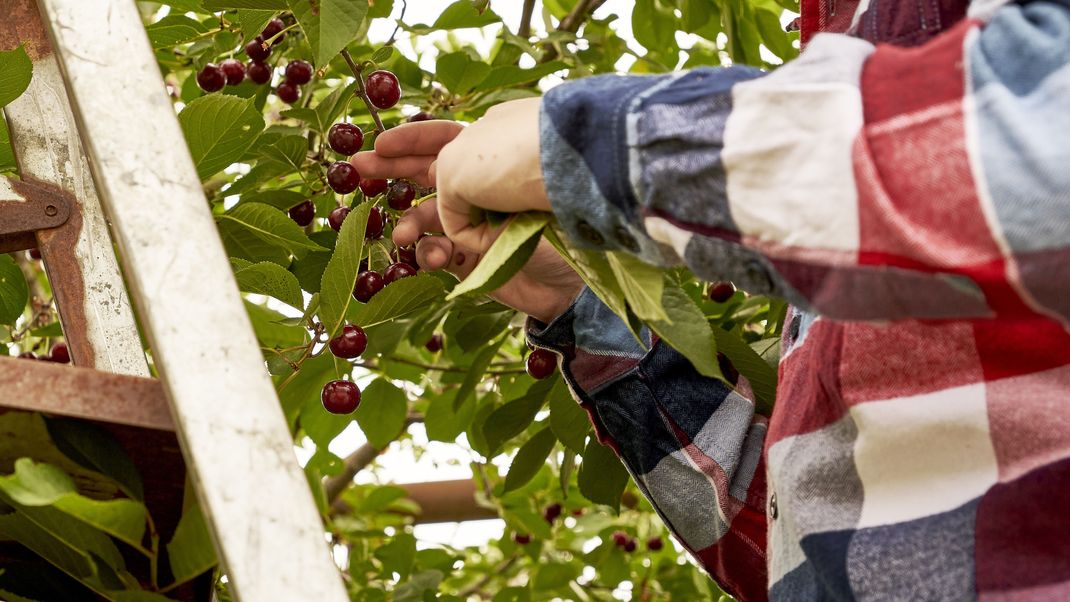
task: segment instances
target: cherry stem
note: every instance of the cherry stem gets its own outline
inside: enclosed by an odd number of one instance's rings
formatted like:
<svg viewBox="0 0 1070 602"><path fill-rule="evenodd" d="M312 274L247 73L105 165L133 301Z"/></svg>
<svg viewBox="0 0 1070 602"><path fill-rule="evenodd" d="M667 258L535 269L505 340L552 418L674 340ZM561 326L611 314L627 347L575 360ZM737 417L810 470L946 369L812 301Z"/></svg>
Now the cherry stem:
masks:
<svg viewBox="0 0 1070 602"><path fill-rule="evenodd" d="M454 366L446 366L424 363L395 356L383 359L386 361L404 364L429 370L448 372L468 373L469 368ZM516 374L523 373L527 370L522 367L509 369L488 370L484 373L493 375L508 374ZM372 365L365 365L366 368L378 368L378 366Z"/></svg>
<svg viewBox="0 0 1070 602"><path fill-rule="evenodd" d="M378 113L377 109L372 103L367 93L362 73L363 68L355 63L347 49L343 49L340 54L349 66L354 75L357 85L357 95L360 96L372 117L378 133L383 133L386 129Z"/></svg>

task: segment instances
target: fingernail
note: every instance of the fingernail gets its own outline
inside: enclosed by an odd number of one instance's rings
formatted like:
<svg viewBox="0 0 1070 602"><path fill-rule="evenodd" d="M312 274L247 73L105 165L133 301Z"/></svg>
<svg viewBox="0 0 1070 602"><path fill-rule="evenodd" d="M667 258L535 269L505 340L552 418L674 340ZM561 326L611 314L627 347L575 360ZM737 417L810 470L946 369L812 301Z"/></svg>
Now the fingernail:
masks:
<svg viewBox="0 0 1070 602"><path fill-rule="evenodd" d="M457 266L461 266L465 263L466 259L465 255L464 254L459 252L455 256L455 263Z"/></svg>

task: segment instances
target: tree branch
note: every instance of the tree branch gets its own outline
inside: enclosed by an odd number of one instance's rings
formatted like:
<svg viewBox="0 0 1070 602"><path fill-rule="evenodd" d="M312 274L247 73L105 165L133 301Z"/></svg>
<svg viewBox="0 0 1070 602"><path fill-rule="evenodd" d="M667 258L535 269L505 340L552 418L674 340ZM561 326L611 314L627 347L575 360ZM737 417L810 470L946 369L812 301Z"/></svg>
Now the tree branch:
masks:
<svg viewBox="0 0 1070 602"><path fill-rule="evenodd" d="M576 33L589 16L603 4L607 0L580 0L569 14L564 17L558 24L557 31ZM559 55L558 49L552 44L545 45L545 51L540 61L542 63L546 63L556 59Z"/></svg>
<svg viewBox="0 0 1070 602"><path fill-rule="evenodd" d="M486 573L476 582L458 592L458 597L464 599L480 591L495 577L500 575L509 569L518 559L518 555L514 554L500 563L491 571Z"/></svg>
<svg viewBox="0 0 1070 602"><path fill-rule="evenodd" d="M324 484L326 497L328 504L333 506L338 500L341 493L353 482L353 478L362 470L372 463L385 448L379 449L369 443L365 443L345 459L342 473L327 479ZM398 436L407 431L408 427L412 424L423 421L423 417L414 414L407 417L405 424Z"/></svg>
<svg viewBox="0 0 1070 602"><path fill-rule="evenodd" d="M522 10L522 14L520 24L517 30L517 36L526 39L530 37L531 33L531 21L533 14L535 4L535 0L524 0L524 4Z"/></svg>
<svg viewBox="0 0 1070 602"><path fill-rule="evenodd" d="M347 49L343 49L340 53L352 71L356 80L357 86L357 94L363 101L371 115L375 124L378 133L382 133L386 129L378 113L377 109L372 103L367 93L362 73L363 68L355 63Z"/></svg>

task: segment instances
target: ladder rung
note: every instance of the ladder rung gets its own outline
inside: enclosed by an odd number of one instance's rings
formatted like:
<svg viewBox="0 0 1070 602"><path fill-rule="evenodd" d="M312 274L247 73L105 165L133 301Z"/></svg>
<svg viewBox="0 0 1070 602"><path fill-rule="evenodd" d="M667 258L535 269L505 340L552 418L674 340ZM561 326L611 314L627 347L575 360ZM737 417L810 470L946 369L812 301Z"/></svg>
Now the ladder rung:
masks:
<svg viewBox="0 0 1070 602"><path fill-rule="evenodd" d="M19 358L0 357L0 407L34 411L160 430L174 431L174 426L161 383L155 379L115 374L91 369Z"/></svg>

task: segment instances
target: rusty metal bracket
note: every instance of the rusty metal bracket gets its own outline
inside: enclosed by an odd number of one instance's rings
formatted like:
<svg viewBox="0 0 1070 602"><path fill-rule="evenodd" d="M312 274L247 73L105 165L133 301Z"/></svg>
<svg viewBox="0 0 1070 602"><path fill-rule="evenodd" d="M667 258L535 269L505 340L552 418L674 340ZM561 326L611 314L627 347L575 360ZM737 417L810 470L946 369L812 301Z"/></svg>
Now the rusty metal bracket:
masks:
<svg viewBox="0 0 1070 602"><path fill-rule="evenodd" d="M26 246L33 238L34 232L58 227L67 222L71 213L71 201L67 192L54 185L38 181L28 180L9 180L8 184L23 200L0 199L0 252L7 252L32 248L36 243Z"/></svg>

